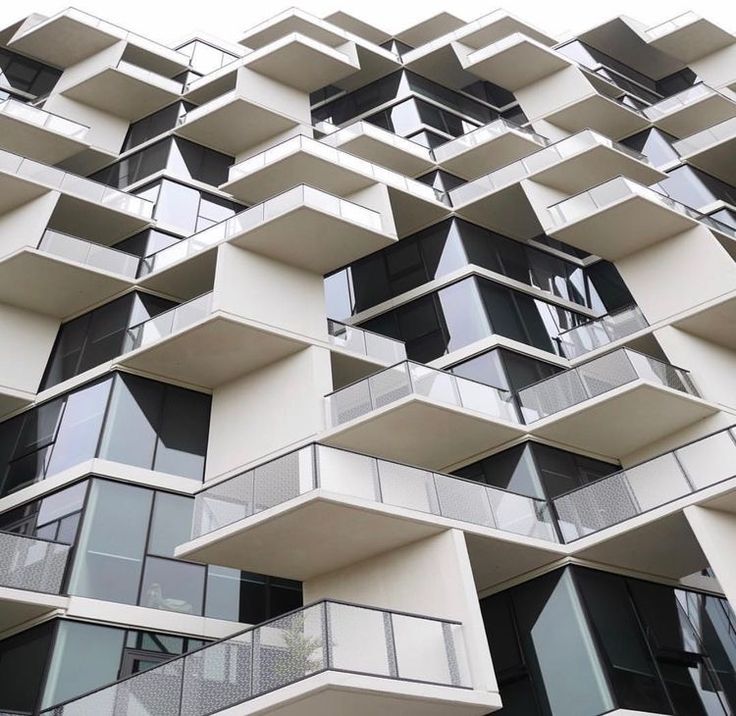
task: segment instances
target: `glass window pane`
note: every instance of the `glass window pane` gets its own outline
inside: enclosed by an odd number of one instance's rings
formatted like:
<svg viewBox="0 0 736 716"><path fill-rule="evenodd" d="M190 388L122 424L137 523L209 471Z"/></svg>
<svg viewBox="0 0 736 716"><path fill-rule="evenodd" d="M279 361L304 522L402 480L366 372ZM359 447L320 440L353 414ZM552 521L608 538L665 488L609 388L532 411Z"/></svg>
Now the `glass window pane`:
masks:
<svg viewBox="0 0 736 716"><path fill-rule="evenodd" d="M162 384L128 375L120 375L116 376L100 452L100 458L146 468L152 468L157 436L157 429L160 419L164 388Z"/></svg>
<svg viewBox="0 0 736 716"><path fill-rule="evenodd" d="M165 393L158 443L156 450L154 469L160 471L200 480L203 476L207 442L211 399L209 395L168 386Z"/></svg>
<svg viewBox="0 0 736 716"><path fill-rule="evenodd" d="M173 560L147 557L141 591L140 606L197 615L202 613L204 595L205 567Z"/></svg>
<svg viewBox="0 0 736 716"><path fill-rule="evenodd" d="M95 479L92 484L76 554L69 589L71 594L132 604L137 602L139 586L153 493L147 489Z"/></svg>
<svg viewBox="0 0 736 716"><path fill-rule="evenodd" d="M157 492L155 499L148 548L148 553L163 556L173 557L175 548L179 545L189 540L191 536L191 528L194 500L190 497L161 492Z"/></svg>
<svg viewBox="0 0 736 716"><path fill-rule="evenodd" d="M44 670L51 645L53 629L53 623L46 623L0 641L0 711L32 712L35 707L42 684Z"/></svg>
<svg viewBox="0 0 736 716"><path fill-rule="evenodd" d="M68 621L60 621L42 704L42 709L117 680L126 630Z"/></svg>

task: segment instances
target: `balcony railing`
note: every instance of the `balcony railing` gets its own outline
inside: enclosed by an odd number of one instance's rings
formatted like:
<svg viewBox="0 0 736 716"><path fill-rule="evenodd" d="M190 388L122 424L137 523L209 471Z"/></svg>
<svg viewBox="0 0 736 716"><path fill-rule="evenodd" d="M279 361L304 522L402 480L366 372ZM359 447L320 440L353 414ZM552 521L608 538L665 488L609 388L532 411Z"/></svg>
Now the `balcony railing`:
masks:
<svg viewBox="0 0 736 716"><path fill-rule="evenodd" d="M554 204L548 208L553 222L558 227L575 222L630 197L639 196L654 202L704 224L710 228L736 239L736 230L675 200L648 187L644 186L620 176Z"/></svg>
<svg viewBox="0 0 736 716"><path fill-rule="evenodd" d="M682 156L684 156L692 154L724 141L736 139L736 117L720 123L673 143L673 148Z"/></svg>
<svg viewBox="0 0 736 716"><path fill-rule="evenodd" d="M376 212L349 201L305 185L299 185L241 212L190 237L159 251L143 260L141 270L142 275L161 270L169 266L245 233L280 215L289 213L302 205L312 207L340 218L360 224L376 231L382 231L381 215Z"/></svg>
<svg viewBox="0 0 736 716"><path fill-rule="evenodd" d="M698 20L699 16L692 11L688 11L670 20L652 27L645 31L651 40L655 40L669 33L686 26Z"/></svg>
<svg viewBox="0 0 736 716"><path fill-rule="evenodd" d="M383 183L429 201L447 203L446 193L421 182L407 177L397 172L390 170L306 136L300 135L286 140L231 167L229 178L230 183L250 175L297 152L302 151L346 169L359 173L371 178L378 183Z"/></svg>
<svg viewBox="0 0 736 716"><path fill-rule="evenodd" d="M210 315L212 311L213 292L209 292L173 308L130 328L126 332L123 353L132 351L169 336L188 327Z"/></svg>
<svg viewBox="0 0 736 716"><path fill-rule="evenodd" d="M88 132L88 127L73 121L11 98L0 103L0 113L48 130L72 139L82 141Z"/></svg>
<svg viewBox="0 0 736 716"><path fill-rule="evenodd" d="M481 483L327 446L313 444L232 477L203 490L196 495L192 537L196 538L317 489L403 508L548 541L558 541L546 501L510 492Z"/></svg>
<svg viewBox="0 0 736 716"><path fill-rule="evenodd" d="M602 146L617 150L640 162L648 163L647 158L638 152L591 130L586 130L557 142L526 157L452 190L449 192L453 207L476 199L492 191L496 191L552 166L564 160L597 146Z"/></svg>
<svg viewBox="0 0 736 716"><path fill-rule="evenodd" d="M332 393L326 396L328 425L335 427L411 395L416 395L475 411L490 417L518 423L512 397L509 391L457 376L407 360Z"/></svg>
<svg viewBox="0 0 736 716"><path fill-rule="evenodd" d="M46 229L38 245L39 250L74 262L133 279L137 276L140 257L59 232Z"/></svg>
<svg viewBox="0 0 736 716"><path fill-rule="evenodd" d="M566 358L573 359L644 329L649 325L646 319L638 306L630 306L605 315L563 332L559 335L558 341Z"/></svg>
<svg viewBox="0 0 736 716"><path fill-rule="evenodd" d="M459 688L470 688L466 648L460 623L331 601L323 601L269 621L67 702L42 711L43 716L79 716L83 714L126 714L138 716L206 716L243 703L262 695L331 670L399 681L403 680Z"/></svg>
<svg viewBox="0 0 736 716"><path fill-rule="evenodd" d="M719 93L701 82L684 90L642 110L643 114L648 118L653 121L677 111L706 97L718 94Z"/></svg>
<svg viewBox="0 0 736 716"><path fill-rule="evenodd" d="M332 345L366 357L383 361L391 364L406 360L406 350L403 342L363 329L350 326L328 318L327 324L328 328L328 342Z"/></svg>
<svg viewBox="0 0 736 716"><path fill-rule="evenodd" d="M565 542L569 542L619 523L736 476L736 435L732 426L653 459L578 488L553 500L559 526Z"/></svg>
<svg viewBox="0 0 736 716"><path fill-rule="evenodd" d="M70 547L65 544L0 531L0 586L48 594L59 594L60 592Z"/></svg>
<svg viewBox="0 0 736 716"><path fill-rule="evenodd" d="M116 68L124 73L132 76L139 80L176 94L181 92L183 88L182 82L165 76L161 74L124 60L120 60L117 64Z"/></svg>
<svg viewBox="0 0 736 716"><path fill-rule="evenodd" d="M499 118L487 124L446 142L432 150L434 156L437 162L441 162L462 151L482 145L491 140L512 132L519 132L543 147L550 143L546 138L530 129L523 127L503 118Z"/></svg>
<svg viewBox="0 0 736 716"><path fill-rule="evenodd" d="M569 370L560 373L529 386L518 392L517 396L525 422L530 423L549 416L637 380L642 380L697 396L698 392L688 372L670 364L629 349L619 349Z"/></svg>
<svg viewBox="0 0 736 716"><path fill-rule="evenodd" d="M138 215L149 220L152 216L154 204L147 200L86 178L4 151L0 149L0 172L15 175L20 179L44 185L51 189L56 189L81 199L103 205L115 210Z"/></svg>

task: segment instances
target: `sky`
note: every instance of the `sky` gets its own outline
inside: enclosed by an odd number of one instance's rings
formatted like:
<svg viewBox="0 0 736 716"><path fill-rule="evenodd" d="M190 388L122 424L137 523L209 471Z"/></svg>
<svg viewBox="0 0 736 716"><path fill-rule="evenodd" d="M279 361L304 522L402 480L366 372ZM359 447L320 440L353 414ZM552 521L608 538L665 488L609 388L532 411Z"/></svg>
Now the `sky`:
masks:
<svg viewBox="0 0 736 716"><path fill-rule="evenodd" d="M293 0L284 2L236 0L125 0L114 2L107 0L68 0L76 7L150 38L170 45L196 34L205 33L233 41L246 29L294 5L320 17L340 9L392 33L441 11L449 10L467 22L488 13L500 6L473 0L372 0ZM731 0L647 0L620 0L616 3L591 0L508 0L501 7L559 39L564 39L617 15L630 15L651 26L690 9L731 31L736 31L736 3ZM51 0L22 0L0 2L0 26L5 27L34 12L49 15L67 7L67 3Z"/></svg>

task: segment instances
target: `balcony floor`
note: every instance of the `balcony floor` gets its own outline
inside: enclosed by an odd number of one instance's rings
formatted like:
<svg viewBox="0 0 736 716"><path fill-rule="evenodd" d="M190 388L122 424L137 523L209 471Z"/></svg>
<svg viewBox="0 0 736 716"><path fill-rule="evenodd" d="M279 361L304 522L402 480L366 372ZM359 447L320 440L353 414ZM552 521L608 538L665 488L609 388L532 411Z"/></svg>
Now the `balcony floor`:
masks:
<svg viewBox="0 0 736 716"><path fill-rule="evenodd" d="M58 609L65 609L68 605L68 598L63 596L33 592L0 586L0 633L18 626L28 621L42 617Z"/></svg>
<svg viewBox="0 0 736 716"><path fill-rule="evenodd" d="M0 301L29 310L62 319L81 312L85 309L108 300L131 286L133 280L34 249L25 248L0 260Z"/></svg>
<svg viewBox="0 0 736 716"><path fill-rule="evenodd" d="M524 434L526 427L501 419L495 419L473 411L413 395L399 400L331 429L319 438L325 444L404 463L440 470L483 451L488 451Z"/></svg>
<svg viewBox="0 0 736 716"><path fill-rule="evenodd" d="M544 119L555 125L572 133L578 132L588 128L595 130L614 140L618 140L642 130L649 126L649 121L632 110L598 93L593 93L552 112L546 115Z"/></svg>
<svg viewBox="0 0 736 716"><path fill-rule="evenodd" d="M206 319L173 334L152 342L121 357L118 364L193 385L212 388L299 351L309 345L304 339L222 313L214 313Z"/></svg>
<svg viewBox="0 0 736 716"><path fill-rule="evenodd" d="M529 429L533 435L552 440L575 449L587 450L613 458L620 458L718 412L717 407L697 397L669 388L640 380L636 380L530 424Z"/></svg>

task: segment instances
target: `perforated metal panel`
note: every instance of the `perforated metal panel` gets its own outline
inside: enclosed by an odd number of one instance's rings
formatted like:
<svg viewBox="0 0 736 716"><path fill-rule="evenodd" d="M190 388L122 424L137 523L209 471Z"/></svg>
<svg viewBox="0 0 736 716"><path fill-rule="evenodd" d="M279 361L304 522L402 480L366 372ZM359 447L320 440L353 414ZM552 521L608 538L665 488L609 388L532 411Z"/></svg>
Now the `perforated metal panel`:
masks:
<svg viewBox="0 0 736 716"><path fill-rule="evenodd" d="M35 539L5 532L0 532L0 585L7 587L52 594L59 594L70 547L64 544Z"/></svg>

